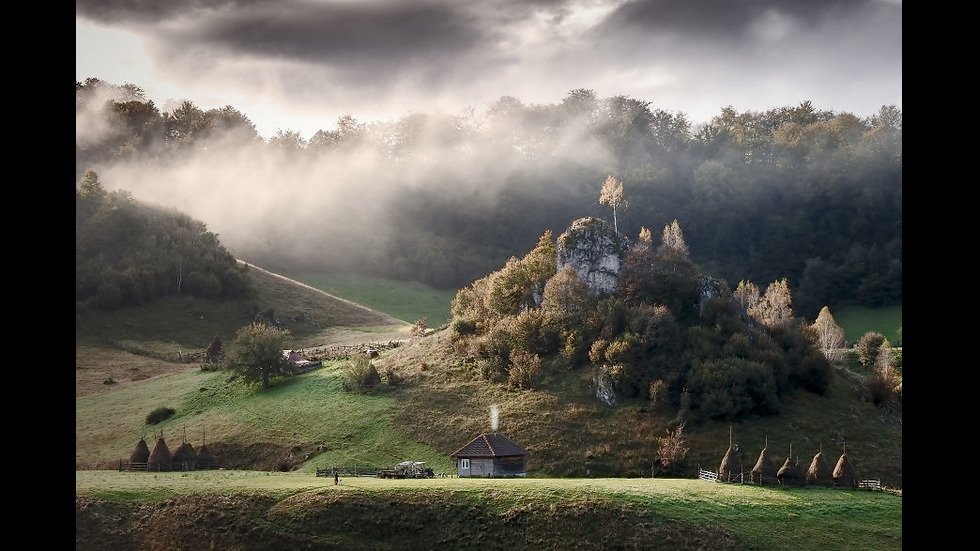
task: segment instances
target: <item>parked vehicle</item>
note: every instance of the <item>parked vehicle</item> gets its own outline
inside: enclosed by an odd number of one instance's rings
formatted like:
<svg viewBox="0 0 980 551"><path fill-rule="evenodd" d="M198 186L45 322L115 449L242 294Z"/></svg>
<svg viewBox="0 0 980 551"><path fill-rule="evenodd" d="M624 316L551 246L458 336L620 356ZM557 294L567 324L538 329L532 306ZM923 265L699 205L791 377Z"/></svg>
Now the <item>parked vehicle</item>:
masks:
<svg viewBox="0 0 980 551"><path fill-rule="evenodd" d="M390 469L380 469L376 475L380 478L394 478L398 479L413 478L434 478L434 472L432 468L425 467L425 462L419 461L404 461L395 465Z"/></svg>

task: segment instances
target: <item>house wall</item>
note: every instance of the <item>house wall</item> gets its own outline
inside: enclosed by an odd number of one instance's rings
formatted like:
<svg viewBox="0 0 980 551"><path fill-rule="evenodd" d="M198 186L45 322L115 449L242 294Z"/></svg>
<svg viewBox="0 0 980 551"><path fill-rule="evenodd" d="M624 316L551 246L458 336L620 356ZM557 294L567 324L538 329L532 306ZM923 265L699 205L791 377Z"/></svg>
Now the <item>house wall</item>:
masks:
<svg viewBox="0 0 980 551"><path fill-rule="evenodd" d="M457 461L457 474L461 477L478 477L493 476L493 460L490 458L459 458ZM469 459L470 467L469 469L461 469L462 459Z"/></svg>
<svg viewBox="0 0 980 551"><path fill-rule="evenodd" d="M457 458L457 475L460 477L481 477L504 476L526 476L523 457L515 457L511 458ZM462 469L462 459L469 459L470 467L467 469Z"/></svg>

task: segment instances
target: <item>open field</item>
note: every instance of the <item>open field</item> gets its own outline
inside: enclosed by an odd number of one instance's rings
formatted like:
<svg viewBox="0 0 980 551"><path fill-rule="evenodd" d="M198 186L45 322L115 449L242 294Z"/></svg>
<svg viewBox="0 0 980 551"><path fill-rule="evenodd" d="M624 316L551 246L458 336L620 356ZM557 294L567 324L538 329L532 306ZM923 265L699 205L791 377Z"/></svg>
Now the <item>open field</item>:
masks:
<svg viewBox="0 0 980 551"><path fill-rule="evenodd" d="M115 521L125 523L129 515L147 520L150 526L157 526L148 510L171 515L170 528L154 534L158 541L193 543L202 533L229 546L236 533L253 531L250 549L276 548L261 545L266 538L290 546L305 544L315 549L410 549L444 547L465 549L496 548L502 545L551 549L626 549L635 547L665 549L902 549L902 495L885 492L820 488L787 489L749 485L713 483L695 479L474 479L384 480L370 477L344 478L340 485L308 473L277 473L246 471L123 473L112 471L76 471L76 514L97 514L100 508L116 513ZM179 533L182 519L172 516L184 502L220 504L211 513L193 520L194 532ZM209 517L223 521L224 529L210 532Z"/></svg>

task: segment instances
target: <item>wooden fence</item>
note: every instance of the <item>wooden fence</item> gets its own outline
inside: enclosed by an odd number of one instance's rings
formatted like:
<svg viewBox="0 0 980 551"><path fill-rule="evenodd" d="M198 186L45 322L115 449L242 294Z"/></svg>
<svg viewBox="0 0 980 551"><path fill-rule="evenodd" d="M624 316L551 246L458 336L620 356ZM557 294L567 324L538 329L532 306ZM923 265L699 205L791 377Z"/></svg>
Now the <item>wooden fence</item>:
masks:
<svg viewBox="0 0 980 551"><path fill-rule="evenodd" d="M712 471L704 470L699 467L698 472L698 478L704 480L712 482L718 482L718 473Z"/></svg>
<svg viewBox="0 0 980 551"><path fill-rule="evenodd" d="M858 489L878 490L882 490L882 487L880 479L865 479L858 482Z"/></svg>
<svg viewBox="0 0 980 551"><path fill-rule="evenodd" d="M316 477L332 477L335 473L339 476L368 476L372 477L376 476L380 468L356 464L352 466L342 466L326 468L316 468Z"/></svg>

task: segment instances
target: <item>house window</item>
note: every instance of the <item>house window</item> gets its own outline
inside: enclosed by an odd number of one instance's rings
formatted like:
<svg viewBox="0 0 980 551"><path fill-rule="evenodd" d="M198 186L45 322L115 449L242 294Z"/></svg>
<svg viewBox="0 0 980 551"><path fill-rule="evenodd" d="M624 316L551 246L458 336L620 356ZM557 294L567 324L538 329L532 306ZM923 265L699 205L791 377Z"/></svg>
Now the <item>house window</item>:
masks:
<svg viewBox="0 0 980 551"><path fill-rule="evenodd" d="M461 459L460 464L460 468L465 470L470 468L470 460L468 459Z"/></svg>

